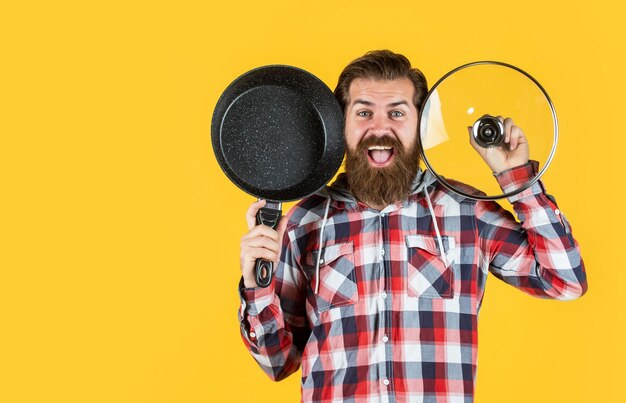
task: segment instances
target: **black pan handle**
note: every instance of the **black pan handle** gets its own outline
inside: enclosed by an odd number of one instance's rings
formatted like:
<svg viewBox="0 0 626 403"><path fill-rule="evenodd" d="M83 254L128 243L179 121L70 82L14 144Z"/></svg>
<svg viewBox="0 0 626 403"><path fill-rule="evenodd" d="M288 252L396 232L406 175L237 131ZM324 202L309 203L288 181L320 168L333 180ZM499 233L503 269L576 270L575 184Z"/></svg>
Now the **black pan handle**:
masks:
<svg viewBox="0 0 626 403"><path fill-rule="evenodd" d="M256 223L259 224L265 225L273 229L277 229L282 213L282 203L280 202L267 201L265 206L263 208L259 209L256 215ZM259 287L265 288L269 286L273 277L273 262L262 259L257 259L255 267L256 282Z"/></svg>

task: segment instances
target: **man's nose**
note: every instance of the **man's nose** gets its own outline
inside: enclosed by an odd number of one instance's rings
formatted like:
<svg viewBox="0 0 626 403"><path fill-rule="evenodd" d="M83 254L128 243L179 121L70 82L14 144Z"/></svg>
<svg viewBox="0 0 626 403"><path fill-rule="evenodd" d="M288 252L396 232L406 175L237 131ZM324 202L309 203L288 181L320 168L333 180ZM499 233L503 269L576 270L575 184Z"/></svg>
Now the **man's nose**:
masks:
<svg viewBox="0 0 626 403"><path fill-rule="evenodd" d="M378 136L385 135L389 133L389 120L385 115L381 114L376 114L372 120L372 126L370 130L371 134Z"/></svg>

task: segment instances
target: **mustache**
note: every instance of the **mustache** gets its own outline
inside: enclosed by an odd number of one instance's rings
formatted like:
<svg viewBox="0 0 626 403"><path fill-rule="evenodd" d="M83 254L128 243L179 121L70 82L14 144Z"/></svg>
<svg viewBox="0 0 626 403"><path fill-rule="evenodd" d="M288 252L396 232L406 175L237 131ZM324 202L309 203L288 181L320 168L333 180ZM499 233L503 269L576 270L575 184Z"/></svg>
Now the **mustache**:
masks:
<svg viewBox="0 0 626 403"><path fill-rule="evenodd" d="M358 143L357 147L357 151L362 152L367 151L369 147L376 146L389 147L393 147L397 153L402 153L404 150L404 146L394 137L387 135L382 136L370 136L363 139Z"/></svg>

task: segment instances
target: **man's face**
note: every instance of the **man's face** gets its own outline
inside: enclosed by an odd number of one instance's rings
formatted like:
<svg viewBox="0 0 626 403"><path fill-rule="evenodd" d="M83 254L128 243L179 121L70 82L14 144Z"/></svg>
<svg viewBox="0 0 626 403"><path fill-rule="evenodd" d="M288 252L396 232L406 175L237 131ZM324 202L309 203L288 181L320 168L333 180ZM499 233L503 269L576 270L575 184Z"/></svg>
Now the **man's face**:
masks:
<svg viewBox="0 0 626 403"><path fill-rule="evenodd" d="M396 140L407 150L413 148L417 139L417 128L418 112L413 104L414 86L408 78L395 80L381 81L357 78L351 84L349 93L350 97L346 112L345 135L347 148L354 153L359 143L372 137L379 137L388 136ZM388 147L372 146L363 154L372 168L384 168L393 164L398 150Z"/></svg>
<svg viewBox="0 0 626 403"><path fill-rule="evenodd" d="M412 102L414 89L412 82L408 79L380 81L360 79L355 79L350 85L350 98L346 111L345 137L347 149L345 166L350 190L359 201L379 209L403 200L411 193L413 180L418 169L419 157L416 146L417 142L417 111Z"/></svg>

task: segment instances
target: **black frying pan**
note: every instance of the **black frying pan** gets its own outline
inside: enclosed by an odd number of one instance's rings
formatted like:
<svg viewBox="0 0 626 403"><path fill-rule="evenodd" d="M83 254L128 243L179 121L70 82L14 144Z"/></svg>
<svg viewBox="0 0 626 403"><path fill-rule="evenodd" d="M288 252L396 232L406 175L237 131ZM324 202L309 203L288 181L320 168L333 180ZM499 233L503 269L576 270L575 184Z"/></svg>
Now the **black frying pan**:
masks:
<svg viewBox="0 0 626 403"><path fill-rule="evenodd" d="M257 223L276 228L281 214L281 202L301 199L320 189L335 175L341 164L344 153L344 140L343 133L344 119L341 109L332 92L320 79L301 69L284 65L269 65L252 70L242 75L229 85L219 99L214 110L211 126L212 143L214 152L221 168L230 180L244 191L259 198L268 199L268 204L257 213ZM266 287L270 284L273 274L273 266L271 262L259 259L256 265L256 281L259 286Z"/></svg>

